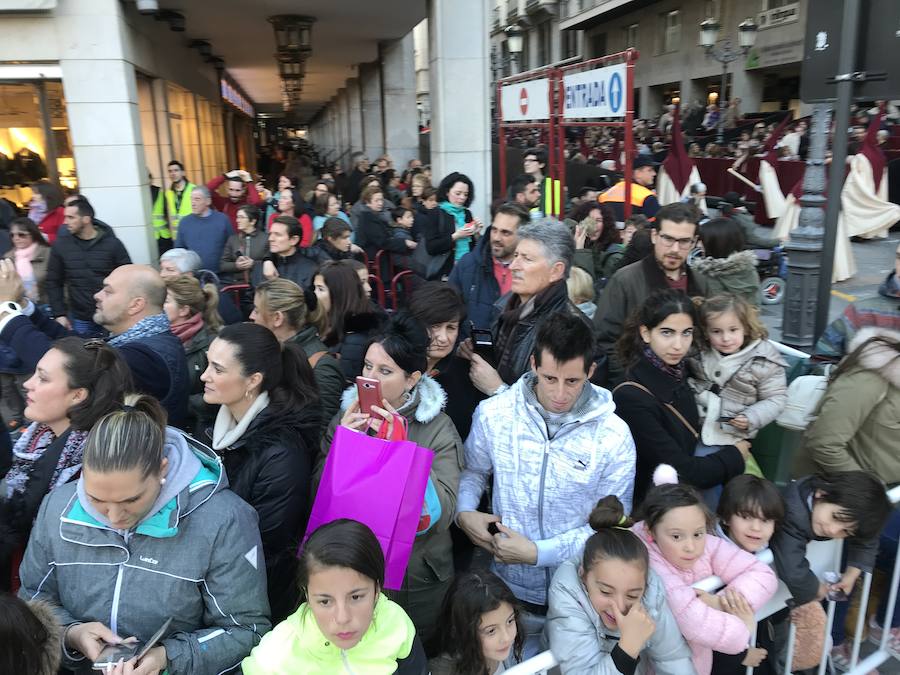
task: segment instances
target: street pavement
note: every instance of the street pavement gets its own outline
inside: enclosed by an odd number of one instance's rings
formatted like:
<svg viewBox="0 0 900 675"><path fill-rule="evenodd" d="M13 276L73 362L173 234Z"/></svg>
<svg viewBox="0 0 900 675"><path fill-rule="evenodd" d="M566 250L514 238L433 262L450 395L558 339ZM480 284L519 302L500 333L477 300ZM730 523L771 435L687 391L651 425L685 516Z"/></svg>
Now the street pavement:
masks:
<svg viewBox="0 0 900 675"><path fill-rule="evenodd" d="M832 284L829 312L829 323L839 316L850 302L858 298L876 294L878 287L884 280L887 274L894 269L895 252L900 241L900 230L891 231L887 239L862 241L851 243L857 266L857 274L845 281ZM769 330L771 339L780 341L783 321L784 303L774 305L763 305L761 314L764 322Z"/></svg>

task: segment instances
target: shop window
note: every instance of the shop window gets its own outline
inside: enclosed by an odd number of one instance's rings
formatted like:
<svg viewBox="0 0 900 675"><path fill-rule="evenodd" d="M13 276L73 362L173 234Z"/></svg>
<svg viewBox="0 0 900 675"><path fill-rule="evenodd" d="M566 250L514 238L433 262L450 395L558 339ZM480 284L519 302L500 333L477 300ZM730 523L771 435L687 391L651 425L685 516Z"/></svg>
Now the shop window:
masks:
<svg viewBox="0 0 900 675"><path fill-rule="evenodd" d="M0 83L0 196L22 208L26 207L31 197L30 185L40 179L59 183L64 189L75 190L78 184L62 86L59 81Z"/></svg>

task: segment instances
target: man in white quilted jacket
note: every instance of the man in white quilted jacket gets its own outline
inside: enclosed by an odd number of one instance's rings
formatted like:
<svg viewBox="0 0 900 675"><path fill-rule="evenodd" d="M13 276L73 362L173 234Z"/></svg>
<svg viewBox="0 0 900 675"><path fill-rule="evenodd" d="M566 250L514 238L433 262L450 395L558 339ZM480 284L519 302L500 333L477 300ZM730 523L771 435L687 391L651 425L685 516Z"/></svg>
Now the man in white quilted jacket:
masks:
<svg viewBox="0 0 900 675"><path fill-rule="evenodd" d="M589 514L600 498L614 493L623 503L627 514L631 510L636 453L629 427L615 413L611 392L589 383L594 367L595 342L590 329L582 320L567 313L553 313L539 327L530 370L507 389L482 402L474 414L472 429L465 445L465 467L458 486L457 523L475 544L493 555L492 569L504 580L523 605L526 635L525 659L544 649L541 636L547 610L547 590L556 567L577 553L592 532L588 524ZM476 511L488 481L492 480L492 514Z"/></svg>

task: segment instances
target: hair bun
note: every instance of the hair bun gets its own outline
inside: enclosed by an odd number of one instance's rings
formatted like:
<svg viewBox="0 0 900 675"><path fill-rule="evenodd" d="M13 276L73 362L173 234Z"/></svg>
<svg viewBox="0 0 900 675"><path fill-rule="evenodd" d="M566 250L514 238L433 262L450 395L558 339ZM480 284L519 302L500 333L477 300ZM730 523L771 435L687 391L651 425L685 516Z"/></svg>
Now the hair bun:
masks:
<svg viewBox="0 0 900 675"><path fill-rule="evenodd" d="M661 464L656 467L653 473L652 479L655 486L667 484L676 484L679 482L677 472L675 468L668 464Z"/></svg>

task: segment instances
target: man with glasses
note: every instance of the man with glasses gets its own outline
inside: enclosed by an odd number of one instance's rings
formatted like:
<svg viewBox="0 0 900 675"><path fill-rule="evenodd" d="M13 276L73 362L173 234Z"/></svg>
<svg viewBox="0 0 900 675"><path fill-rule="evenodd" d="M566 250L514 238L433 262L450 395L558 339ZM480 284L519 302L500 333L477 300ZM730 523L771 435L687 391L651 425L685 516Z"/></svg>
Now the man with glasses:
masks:
<svg viewBox="0 0 900 675"><path fill-rule="evenodd" d="M611 277L601 296L594 319L598 337L598 345L605 350L609 359L609 374L610 384L619 384L623 375L623 366L616 357L615 344L621 333L624 322L645 300L653 291L669 287L686 292L690 296L707 295L709 288L708 280L687 266L688 255L696 242L700 212L692 204L674 203L663 207L658 211L651 235L653 252L643 259L620 269Z"/></svg>
<svg viewBox="0 0 900 675"><path fill-rule="evenodd" d="M544 178L544 170L546 166L547 156L545 151L537 148L531 148L526 150L523 159L523 165L524 173L533 177L538 186L541 186Z"/></svg>

